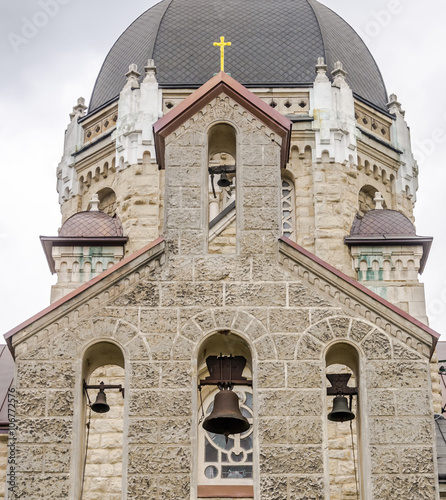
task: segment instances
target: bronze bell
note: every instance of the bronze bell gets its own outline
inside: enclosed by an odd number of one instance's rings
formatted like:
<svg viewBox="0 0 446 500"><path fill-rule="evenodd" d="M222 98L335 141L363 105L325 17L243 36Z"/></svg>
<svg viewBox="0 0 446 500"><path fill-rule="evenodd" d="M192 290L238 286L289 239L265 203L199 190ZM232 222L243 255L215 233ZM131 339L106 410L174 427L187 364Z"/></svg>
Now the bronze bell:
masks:
<svg viewBox="0 0 446 500"><path fill-rule="evenodd" d="M230 186L231 185L231 181L228 178L226 173L224 171L220 176L220 178L217 183L219 187L224 188L226 188Z"/></svg>
<svg viewBox="0 0 446 500"><path fill-rule="evenodd" d="M332 411L328 414L327 418L331 421L336 422L343 422L352 420L355 418L355 414L349 409L347 398L343 396L336 396L333 401L333 407Z"/></svg>
<svg viewBox="0 0 446 500"><path fill-rule="evenodd" d="M106 400L106 396L103 388L101 387L97 396L96 400L91 406L92 411L96 412L97 413L105 413L109 411L111 407L107 404ZM103 385L103 383L100 384Z"/></svg>
<svg viewBox="0 0 446 500"><path fill-rule="evenodd" d="M220 390L216 395L214 399L214 406L211 414L203 421L203 428L207 431L217 434L224 434L227 442L229 434L239 434L249 430L250 424L246 417L242 415L239 406L239 399L236 393L231 390Z"/></svg>

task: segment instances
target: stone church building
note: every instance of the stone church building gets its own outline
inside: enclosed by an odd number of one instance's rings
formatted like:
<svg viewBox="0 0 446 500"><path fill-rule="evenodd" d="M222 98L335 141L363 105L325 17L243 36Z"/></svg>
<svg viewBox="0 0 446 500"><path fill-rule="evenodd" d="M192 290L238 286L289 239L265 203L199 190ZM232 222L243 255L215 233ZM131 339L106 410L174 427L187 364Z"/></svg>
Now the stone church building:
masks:
<svg viewBox="0 0 446 500"><path fill-rule="evenodd" d="M409 130L396 95L388 95L378 67L364 43L346 22L316 0L163 0L140 16L119 38L103 62L88 107L81 97L70 115L57 181L62 218L58 235L40 237L51 272L57 274L49 307L4 335L16 366L9 394L14 410L0 437L0 451L5 463L9 436L9 470L1 473L7 499L136 500L254 499L259 500L439 500L434 413L441 413L437 370L432 362L439 334L428 327L423 286L418 279L426 264L433 238L417 235L414 224L418 169L411 150ZM215 396L234 396L229 417Z"/></svg>

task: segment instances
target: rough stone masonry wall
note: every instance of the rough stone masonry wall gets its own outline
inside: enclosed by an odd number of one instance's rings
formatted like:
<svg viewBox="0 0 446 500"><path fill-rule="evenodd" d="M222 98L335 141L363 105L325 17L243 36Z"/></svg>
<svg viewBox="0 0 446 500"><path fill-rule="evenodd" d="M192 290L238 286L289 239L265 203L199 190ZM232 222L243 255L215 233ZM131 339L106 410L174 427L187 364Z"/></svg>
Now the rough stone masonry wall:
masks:
<svg viewBox="0 0 446 500"><path fill-rule="evenodd" d="M5 496L6 484L7 462L8 451L7 444L8 442L7 435L0 434L0 499L3 499Z"/></svg>
<svg viewBox="0 0 446 500"><path fill-rule="evenodd" d="M360 352L362 414L362 452L370 465L361 481L372 500L431 500L435 498L434 441L428 358L402 340L412 336L404 331L398 339L370 322L370 311L346 312L338 301L309 280L308 271L301 276L278 263L278 238L280 223L280 187L279 146L262 126L225 99L217 101L166 144L166 193L167 255L164 264L146 263L116 284L51 325L47 332L37 332L30 344L17 346L18 431L18 452L22 455L18 494L24 499L63 499L80 479L69 475L69 457L75 460L76 429L72 428L74 384L81 379L81 355L93 340L109 340L122 346L126 363L128 414L123 417L128 452L125 457L128 499L183 500L196 497L197 479L195 472L196 451L197 399L196 356L201 344L210 334L223 335L229 330L243 337L252 348L256 450L254 486L256 500L328 499L330 476L327 457L325 350L331 342L347 342ZM207 208L207 191L202 189L205 126L221 117L231 117L245 135L238 142L240 156L239 184L243 210L237 214L240 228L238 256L208 255L205 243L207 228L202 215Z"/></svg>

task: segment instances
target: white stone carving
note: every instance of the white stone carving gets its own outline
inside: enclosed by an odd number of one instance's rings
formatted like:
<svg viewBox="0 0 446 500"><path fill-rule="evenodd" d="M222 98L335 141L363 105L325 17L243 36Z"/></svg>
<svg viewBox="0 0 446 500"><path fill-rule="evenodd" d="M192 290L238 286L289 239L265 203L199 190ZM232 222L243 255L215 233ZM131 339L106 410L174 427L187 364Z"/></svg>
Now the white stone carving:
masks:
<svg viewBox="0 0 446 500"><path fill-rule="evenodd" d="M323 152L327 151L331 161L350 166L357 165L356 125L353 93L345 78L347 73L343 68L341 63L337 61L333 73L334 81L332 85L326 75L326 66L323 58L319 58L316 68L317 75L313 87L310 91L310 99L311 105L309 114L314 118L313 125L316 135L316 146L313 153L315 161L321 161Z"/></svg>
<svg viewBox="0 0 446 500"><path fill-rule="evenodd" d="M127 81L121 92L118 107L118 115L117 128L112 137L116 140L116 147L117 169L121 170L131 165L142 163L144 152L149 151L152 159L155 160L155 152L152 129L153 125L162 115L162 94L156 79L156 67L153 60L149 60L145 69L145 78L140 84L138 80L140 75L135 64L131 64L127 75Z"/></svg>

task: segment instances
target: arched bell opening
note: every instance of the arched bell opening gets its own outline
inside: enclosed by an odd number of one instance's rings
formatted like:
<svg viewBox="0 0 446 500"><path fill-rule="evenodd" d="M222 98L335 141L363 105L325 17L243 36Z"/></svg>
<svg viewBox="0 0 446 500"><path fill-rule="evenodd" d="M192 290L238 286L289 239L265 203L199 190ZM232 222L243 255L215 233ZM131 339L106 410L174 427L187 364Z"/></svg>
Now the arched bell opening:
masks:
<svg viewBox="0 0 446 500"><path fill-rule="evenodd" d="M362 474L361 469L363 461L361 455L362 446L361 433L362 420L360 398L360 361L359 354L355 347L347 343L341 342L329 347L326 354L326 408L325 423L327 431L327 445L326 449L329 469L329 480L330 500L357 500L365 498L362 494L361 483Z"/></svg>
<svg viewBox="0 0 446 500"><path fill-rule="evenodd" d="M222 331L212 335L205 340L200 347L197 358L198 374L198 410L197 414L198 436L198 461L197 468L198 498L218 497L223 498L233 498L243 492L245 498L253 498L253 480L255 464L255 445L253 436L254 406L254 397L252 387L252 359L250 347L238 334L227 331ZM242 431L235 433L223 433L229 420L229 428L234 425Z"/></svg>
<svg viewBox="0 0 446 500"><path fill-rule="evenodd" d="M236 253L236 174L237 138L235 129L227 123L218 123L209 130L208 137L208 176L209 180L208 201L208 210L209 232L208 245L209 253L216 254Z"/></svg>
<svg viewBox="0 0 446 500"><path fill-rule="evenodd" d="M123 352L119 346L110 342L97 342L89 347L84 354L82 365L82 398L81 421L82 429L80 498L84 500L96 500L101 497L106 497L112 500L121 500L123 489L123 444L125 380L125 361Z"/></svg>

